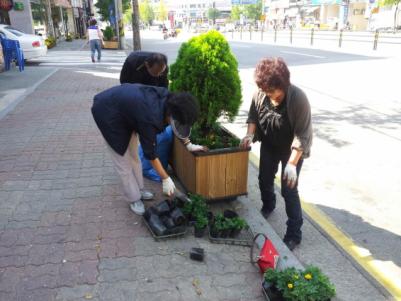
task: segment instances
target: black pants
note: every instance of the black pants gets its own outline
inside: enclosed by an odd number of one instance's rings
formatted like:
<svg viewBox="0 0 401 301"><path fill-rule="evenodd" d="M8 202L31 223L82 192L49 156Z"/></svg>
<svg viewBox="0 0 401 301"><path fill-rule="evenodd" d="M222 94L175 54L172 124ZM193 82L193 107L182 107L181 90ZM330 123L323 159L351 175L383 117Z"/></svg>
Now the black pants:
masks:
<svg viewBox="0 0 401 301"><path fill-rule="evenodd" d="M283 180L283 173L288 160L290 156L290 152L284 152L275 150L267 144L262 142L260 151L259 184L264 210L273 211L276 205L276 197L274 191L274 181L278 168L279 161L282 167L281 182L281 193L285 201L285 206L288 219L287 222L287 229L285 239L292 239L298 241L302 240L302 234L301 227L303 223L302 212L300 200L297 187L298 185L298 178L297 182L293 188L288 188L286 181ZM297 165L297 174L299 179L300 171L304 160L300 159Z"/></svg>

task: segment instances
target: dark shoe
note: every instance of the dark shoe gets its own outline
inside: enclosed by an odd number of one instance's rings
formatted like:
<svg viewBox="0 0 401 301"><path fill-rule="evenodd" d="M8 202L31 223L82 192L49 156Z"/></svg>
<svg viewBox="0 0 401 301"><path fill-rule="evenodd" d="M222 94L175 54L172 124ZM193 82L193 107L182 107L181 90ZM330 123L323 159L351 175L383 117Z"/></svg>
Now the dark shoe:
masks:
<svg viewBox="0 0 401 301"><path fill-rule="evenodd" d="M95 63L95 59L93 57L91 58L93 63Z"/></svg>
<svg viewBox="0 0 401 301"><path fill-rule="evenodd" d="M266 220L269 216L273 211L274 210L270 210L262 207L262 209L260 211L262 215Z"/></svg>
<svg viewBox="0 0 401 301"><path fill-rule="evenodd" d="M292 251L299 245L301 241L299 241L291 239L285 239L283 240L286 245L290 251Z"/></svg>

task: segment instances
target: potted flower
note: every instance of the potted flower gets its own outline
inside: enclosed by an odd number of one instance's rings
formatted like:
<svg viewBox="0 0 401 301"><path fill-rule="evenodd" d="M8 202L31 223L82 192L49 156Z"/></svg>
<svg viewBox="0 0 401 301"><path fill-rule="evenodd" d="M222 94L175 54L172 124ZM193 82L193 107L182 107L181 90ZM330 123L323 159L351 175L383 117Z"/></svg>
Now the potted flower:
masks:
<svg viewBox="0 0 401 301"><path fill-rule="evenodd" d="M237 217L235 217L231 219L232 223L232 227L231 231L229 235L232 238L234 238L238 236L242 230L243 229L247 227L247 223L243 218Z"/></svg>
<svg viewBox="0 0 401 301"><path fill-rule="evenodd" d="M199 238L203 237L205 230L208 224L208 218L202 215L196 217L196 221L194 227L194 235Z"/></svg>
<svg viewBox="0 0 401 301"><path fill-rule="evenodd" d="M113 29L111 26L107 26L103 32L103 48L106 49L118 49L118 41Z"/></svg>
<svg viewBox="0 0 401 301"><path fill-rule="evenodd" d="M287 268L283 270L277 270L269 269L265 272L263 288L270 301L284 300L285 301L327 301L335 296L335 286L329 281L328 277L323 274L319 268L313 266L309 266L304 270L298 270L294 268Z"/></svg>
<svg viewBox="0 0 401 301"><path fill-rule="evenodd" d="M241 89L241 84L238 72L238 64L224 36L218 32L213 30L193 38L182 45L175 63L170 66L171 91L187 91L192 93L198 100L200 108L200 115L192 130L191 139L193 143L209 146L210 151L193 153L188 151L181 140L175 139L174 143L172 163L176 174L186 189L191 192L198 194L209 200L230 198L247 193L248 151L238 148L239 140L233 137L218 124L219 117L227 117L230 121L236 116L242 100Z"/></svg>

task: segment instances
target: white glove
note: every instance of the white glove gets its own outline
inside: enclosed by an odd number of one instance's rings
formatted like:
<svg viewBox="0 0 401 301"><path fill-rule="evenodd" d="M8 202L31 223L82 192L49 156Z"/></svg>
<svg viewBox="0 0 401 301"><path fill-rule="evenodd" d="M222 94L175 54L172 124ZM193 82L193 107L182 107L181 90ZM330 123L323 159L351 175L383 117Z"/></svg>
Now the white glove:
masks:
<svg viewBox="0 0 401 301"><path fill-rule="evenodd" d="M295 185L297 178L297 174L296 165L295 165L291 163L287 162L285 169L284 168L283 180L287 180L287 185L291 188L293 188Z"/></svg>
<svg viewBox="0 0 401 301"><path fill-rule="evenodd" d="M169 196L172 196L174 193L176 188L174 183L170 177L167 178L162 180L162 185L163 193Z"/></svg>
<svg viewBox="0 0 401 301"><path fill-rule="evenodd" d="M186 146L187 150L191 152L202 151L204 150L204 147L200 145L194 144L193 145L190 141Z"/></svg>
<svg viewBox="0 0 401 301"><path fill-rule="evenodd" d="M253 134L248 134L243 138L242 138L240 143L240 147L245 148L249 148L252 143L254 136Z"/></svg>

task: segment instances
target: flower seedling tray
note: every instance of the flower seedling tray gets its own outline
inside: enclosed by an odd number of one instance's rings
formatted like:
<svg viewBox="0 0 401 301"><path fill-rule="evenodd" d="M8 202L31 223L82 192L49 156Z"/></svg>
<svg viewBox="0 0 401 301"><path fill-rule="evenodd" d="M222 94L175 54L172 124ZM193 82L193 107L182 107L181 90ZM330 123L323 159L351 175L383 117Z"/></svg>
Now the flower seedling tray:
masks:
<svg viewBox="0 0 401 301"><path fill-rule="evenodd" d="M178 226L182 228L182 231L173 234L163 235L159 236L155 234L152 230L150 226L145 218L142 218L144 223L148 229L152 236L156 241L159 241L167 239L176 238L184 236L187 232L187 225L180 226Z"/></svg>
<svg viewBox="0 0 401 301"><path fill-rule="evenodd" d="M280 293L274 291L269 287L266 288L265 285L262 284L262 290L265 297L267 301L284 301L284 299Z"/></svg>
<svg viewBox="0 0 401 301"><path fill-rule="evenodd" d="M237 237L232 238L232 237L223 238L219 237L212 237L211 232L210 234L211 228L212 227L208 227L209 239L212 243L216 243L234 245L238 245L247 246L251 247L253 243L253 239L254 237L253 233L250 228L244 229L239 233Z"/></svg>

